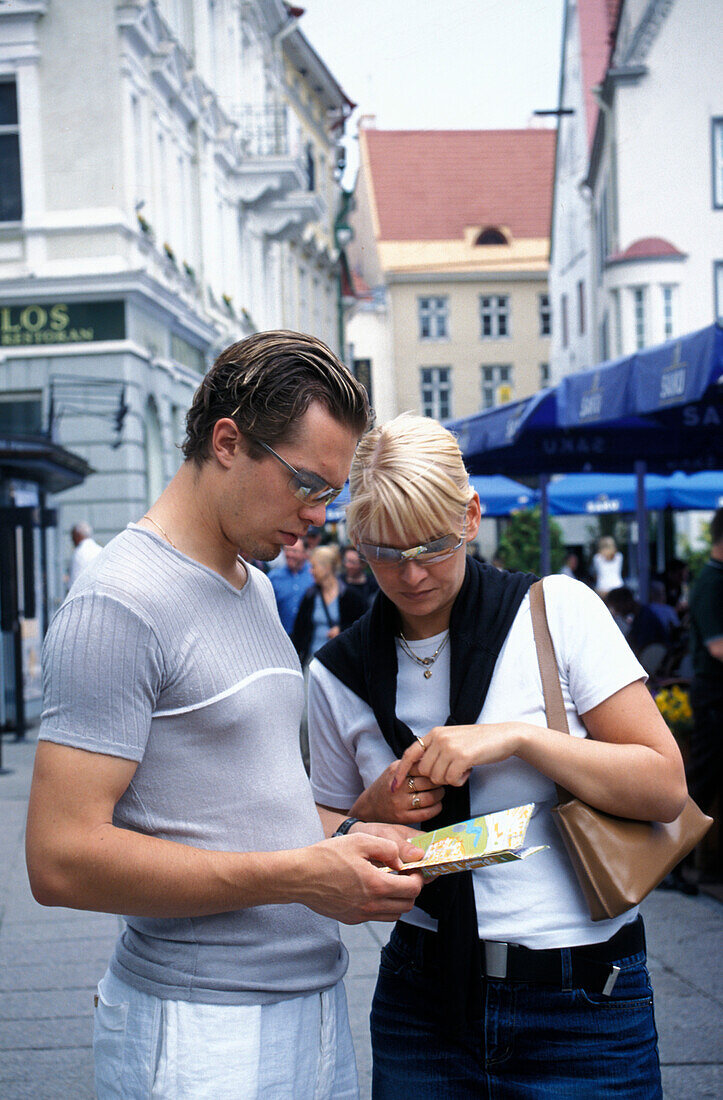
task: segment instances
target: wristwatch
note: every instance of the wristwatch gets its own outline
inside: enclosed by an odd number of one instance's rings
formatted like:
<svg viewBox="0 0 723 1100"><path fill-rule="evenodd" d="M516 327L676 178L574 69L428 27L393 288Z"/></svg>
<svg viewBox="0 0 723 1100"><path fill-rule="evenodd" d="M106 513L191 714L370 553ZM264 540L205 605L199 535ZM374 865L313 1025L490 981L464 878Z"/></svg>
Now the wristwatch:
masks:
<svg viewBox="0 0 723 1100"><path fill-rule="evenodd" d="M342 821L341 823L332 835L335 837L345 835L347 834L353 825L360 821L360 819L353 817L349 817Z"/></svg>

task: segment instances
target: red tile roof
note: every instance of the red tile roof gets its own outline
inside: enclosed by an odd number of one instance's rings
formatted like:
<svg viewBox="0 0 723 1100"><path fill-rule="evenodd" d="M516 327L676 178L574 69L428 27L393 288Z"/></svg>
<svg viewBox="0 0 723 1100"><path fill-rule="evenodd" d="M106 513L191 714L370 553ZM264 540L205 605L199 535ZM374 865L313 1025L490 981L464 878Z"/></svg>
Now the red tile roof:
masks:
<svg viewBox="0 0 723 1100"><path fill-rule="evenodd" d="M676 257L682 258L686 256L668 240L656 237L638 239L621 252L608 257L607 263L616 263L630 260L657 259Z"/></svg>
<svg viewBox="0 0 723 1100"><path fill-rule="evenodd" d="M578 0L582 78L585 101L585 119L588 142L588 149L592 147L599 108L592 94L591 89L602 82L608 69L622 0Z"/></svg>
<svg viewBox="0 0 723 1100"><path fill-rule="evenodd" d="M366 144L382 240L446 240L462 238L466 226L508 226L513 237L548 237L550 228L555 131L540 129L485 131L385 131L363 128L359 139Z"/></svg>

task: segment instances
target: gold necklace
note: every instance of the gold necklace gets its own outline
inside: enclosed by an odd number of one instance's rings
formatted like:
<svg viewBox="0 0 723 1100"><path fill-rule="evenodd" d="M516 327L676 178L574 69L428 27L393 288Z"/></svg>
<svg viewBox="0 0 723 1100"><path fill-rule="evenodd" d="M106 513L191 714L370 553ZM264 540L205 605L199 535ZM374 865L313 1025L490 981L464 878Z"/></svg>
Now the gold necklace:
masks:
<svg viewBox="0 0 723 1100"><path fill-rule="evenodd" d="M424 668L424 675L426 679L432 678L432 670L431 666L435 663L449 639L449 629L444 638L433 654L428 657L420 657L412 651L407 640L401 631L399 635L400 643L403 650L411 659L419 665Z"/></svg>
<svg viewBox="0 0 723 1100"><path fill-rule="evenodd" d="M151 522L160 532L168 542L172 548L177 549L177 548L166 531L162 528L160 524L155 521L148 513L141 517Z"/></svg>

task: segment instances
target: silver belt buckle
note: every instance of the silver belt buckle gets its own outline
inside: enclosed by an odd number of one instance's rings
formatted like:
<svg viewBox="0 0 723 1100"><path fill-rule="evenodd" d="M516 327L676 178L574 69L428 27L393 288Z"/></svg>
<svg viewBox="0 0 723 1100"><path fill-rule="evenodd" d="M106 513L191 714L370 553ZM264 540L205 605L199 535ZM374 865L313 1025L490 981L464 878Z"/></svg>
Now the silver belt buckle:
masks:
<svg viewBox="0 0 723 1100"><path fill-rule="evenodd" d="M499 941L484 941L485 966L486 976L491 978L502 979L506 979L507 972L508 943Z"/></svg>

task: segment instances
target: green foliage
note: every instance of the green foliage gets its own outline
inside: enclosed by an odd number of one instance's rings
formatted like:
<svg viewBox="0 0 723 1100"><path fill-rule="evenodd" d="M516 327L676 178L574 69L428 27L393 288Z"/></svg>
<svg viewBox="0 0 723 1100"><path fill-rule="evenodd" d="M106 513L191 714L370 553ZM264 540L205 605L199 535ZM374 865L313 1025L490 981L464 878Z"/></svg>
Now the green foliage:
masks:
<svg viewBox="0 0 723 1100"><path fill-rule="evenodd" d="M688 563L689 569L689 581L692 582L709 559L711 551L711 541L710 534L707 524L705 529L701 534L706 543L703 548L696 550L691 549L690 541L684 537L680 539L681 547L681 557Z"/></svg>
<svg viewBox="0 0 723 1100"><path fill-rule="evenodd" d="M540 573L540 508L535 509L520 511L510 517L498 546L498 557L506 569ZM553 573L559 571L565 559L565 546L561 526L553 519L549 519L551 569Z"/></svg>

